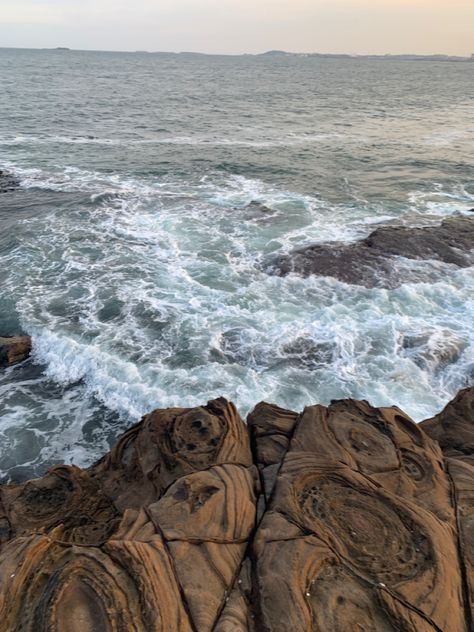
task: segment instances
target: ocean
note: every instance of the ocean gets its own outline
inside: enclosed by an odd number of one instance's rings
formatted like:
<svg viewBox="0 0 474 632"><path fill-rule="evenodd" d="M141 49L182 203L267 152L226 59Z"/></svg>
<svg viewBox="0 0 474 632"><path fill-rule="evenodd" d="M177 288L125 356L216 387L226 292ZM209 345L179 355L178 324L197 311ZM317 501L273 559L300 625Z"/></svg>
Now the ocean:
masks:
<svg viewBox="0 0 474 632"><path fill-rule="evenodd" d="M474 383L474 270L426 260L396 263L419 271L419 280L391 289L349 285L328 277L273 276L264 267L268 258L310 243L359 240L381 225L423 226L436 224L449 215L468 214L474 203L474 63L421 62L270 56L220 56L0 49L0 166L20 179L20 188L0 195L0 336L22 330L34 336L33 359L0 374L0 479L20 480L41 474L55 462L89 465L102 455L123 430L155 407L194 406L221 395L233 400L243 416L261 399L292 409L348 397L368 399L374 405L397 405L418 421L437 413L460 388Z"/></svg>

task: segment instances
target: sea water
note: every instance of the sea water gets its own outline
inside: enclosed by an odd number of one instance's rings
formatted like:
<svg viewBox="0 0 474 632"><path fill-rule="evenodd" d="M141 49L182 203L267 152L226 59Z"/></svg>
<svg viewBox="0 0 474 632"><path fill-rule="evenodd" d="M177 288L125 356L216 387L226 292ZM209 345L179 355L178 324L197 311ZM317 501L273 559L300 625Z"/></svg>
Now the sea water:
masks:
<svg viewBox="0 0 474 632"><path fill-rule="evenodd" d="M0 49L0 167L14 173L22 184L16 191L0 195L0 335L23 330L34 336L33 360L0 373L0 475L15 480L43 473L48 465L61 461L85 466L97 459L129 424L156 407L199 405L220 394L234 401L243 416L261 399L292 409L345 397L365 398L375 405L398 405L418 421L435 414L460 388L474 383L474 271L436 262L396 260L416 280L392 290L349 285L327 277L270 276L265 270L269 258L309 243L357 240L381 225L433 226L449 215L469 214L474 202L474 63L409 62L258 56L218 56Z"/></svg>

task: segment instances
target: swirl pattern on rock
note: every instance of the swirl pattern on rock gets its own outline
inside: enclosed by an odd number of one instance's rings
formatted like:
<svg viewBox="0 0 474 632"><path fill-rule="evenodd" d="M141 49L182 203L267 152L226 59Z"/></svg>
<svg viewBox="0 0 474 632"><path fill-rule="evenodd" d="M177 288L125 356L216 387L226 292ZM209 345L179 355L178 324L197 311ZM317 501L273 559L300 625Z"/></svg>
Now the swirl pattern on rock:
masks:
<svg viewBox="0 0 474 632"><path fill-rule="evenodd" d="M201 408L154 411L124 435L106 458L88 470L62 466L53 469L44 478L19 485L4 486L1 490L0 521L3 544L0 553L0 630L7 632L129 632L209 631L213 629L240 568L255 521L258 476L252 460L247 430L232 404L220 398Z"/></svg>
<svg viewBox="0 0 474 632"><path fill-rule="evenodd" d="M126 432L106 457L87 470L61 465L50 470L42 479L0 487L0 632L318 632L467 632L474 629L474 473L472 439L474 424L474 388L462 391L440 415L417 426L399 408L374 408L364 401L340 400L327 407L309 406L300 414L265 403L258 404L244 425L233 405L221 398L199 408L155 410ZM461 444L452 425L461 431L465 444Z"/></svg>

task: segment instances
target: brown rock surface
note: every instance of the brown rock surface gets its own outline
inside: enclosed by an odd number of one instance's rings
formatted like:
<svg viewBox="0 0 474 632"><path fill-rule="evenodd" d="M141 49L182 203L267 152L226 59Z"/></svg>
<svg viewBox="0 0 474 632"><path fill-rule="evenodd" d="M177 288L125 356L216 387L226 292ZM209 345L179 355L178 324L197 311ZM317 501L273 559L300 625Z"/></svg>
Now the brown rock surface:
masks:
<svg viewBox="0 0 474 632"><path fill-rule="evenodd" d="M28 336L10 336L8 337L0 337L0 367L6 367L21 362L30 356L31 348L31 338Z"/></svg>
<svg viewBox="0 0 474 632"><path fill-rule="evenodd" d="M62 466L52 469L45 477L20 485L5 486L1 489L0 516L4 543L0 551L0 630L7 632L47 632L203 631L212 630L240 568L250 534L254 528L258 477L252 460L247 430L232 404L220 399L200 408L154 411L126 433L106 458L88 470Z"/></svg>
<svg viewBox="0 0 474 632"><path fill-rule="evenodd" d="M442 412L433 418L425 421L420 424L424 431L439 443L445 455L466 461L474 466L474 388L467 388L460 391L454 399L445 408Z"/></svg>
<svg viewBox="0 0 474 632"><path fill-rule="evenodd" d="M293 272L304 276L317 275L334 277L346 283L364 285L368 287L395 287L408 280L417 281L417 275L406 270L400 272L394 264L394 256L422 260L435 260L461 267L467 267L473 264L472 251L474 247L474 219L467 217L453 217L444 220L439 226L421 227L393 226L385 226L378 228L366 238L352 243L343 243L335 242L311 245L294 250L288 254L276 258L268 267L268 271L283 276Z"/></svg>
<svg viewBox="0 0 474 632"><path fill-rule="evenodd" d="M372 408L366 401L334 401L329 407L310 406L300 414L265 403L258 404L244 425L232 404L221 398L199 408L156 410L124 434L108 455L88 470L59 465L41 479L0 487L0 632L182 632L371 632L465 632L473 630L474 570L474 453L474 388L463 391L436 417L416 426L399 408Z"/></svg>

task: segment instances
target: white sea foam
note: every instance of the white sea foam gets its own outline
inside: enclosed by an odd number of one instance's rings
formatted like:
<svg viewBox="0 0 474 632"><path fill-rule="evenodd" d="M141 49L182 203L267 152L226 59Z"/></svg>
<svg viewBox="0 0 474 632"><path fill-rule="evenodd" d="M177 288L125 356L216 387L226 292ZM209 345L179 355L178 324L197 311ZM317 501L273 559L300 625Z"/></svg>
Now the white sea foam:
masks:
<svg viewBox="0 0 474 632"><path fill-rule="evenodd" d="M375 214L367 204L350 209L240 176L209 176L192 182L111 176L72 168L48 172L16 168L24 187L88 193L93 202L68 213L57 211L27 221L18 246L1 263L12 272L5 288L15 299L24 328L33 335L36 361L46 366L46 378L71 390L71 424L63 425L55 435L55 454L48 453L44 444L38 448L42 457L58 456L82 464L91 460L82 434L93 409L81 410L79 401L99 401L120 414L123 426L155 407L200 404L221 394L235 401L243 415L262 398L298 410L312 402L328 403L333 397L364 397L376 405L397 404L418 420L437 412L459 388L472 381L474 366L474 280L471 269L461 270L439 264L402 263L420 272L420 284L406 284L393 291L350 286L328 278L271 277L258 264L268 253L285 251L308 240L351 239L370 232L373 222L390 220L380 207ZM413 193L410 214L426 221L439 221L425 197ZM11 428L26 411L12 407L4 423ZM111 426L105 421L94 441L103 449ZM265 223L265 213L247 205L254 200L272 209L271 221ZM448 201L445 214L453 213Z"/></svg>
<svg viewBox="0 0 474 632"><path fill-rule="evenodd" d="M164 136L149 138L102 138L89 135L67 136L56 135L48 136L22 135L0 138L0 146L9 147L46 145L90 145L120 147L147 145L168 145L224 147L238 147L261 148L284 147L312 145L340 139L344 136L338 133L290 134L283 138L265 139L258 140L259 130L248 130L246 137L237 135L224 137L210 135L176 136Z"/></svg>
<svg viewBox="0 0 474 632"><path fill-rule="evenodd" d="M445 126L441 129L436 129L426 136L425 142L428 146L435 147L445 147L453 145L463 141L467 138L471 137L472 138L474 134L474 126L462 128L449 126Z"/></svg>
<svg viewBox="0 0 474 632"><path fill-rule="evenodd" d="M420 215L433 216L444 217L448 215L461 214L472 216L471 210L474 204L474 194L467 191L465 187L459 183L455 187L448 190L442 183L433 183L431 192L421 191L412 192L409 196L410 210L415 214Z"/></svg>

